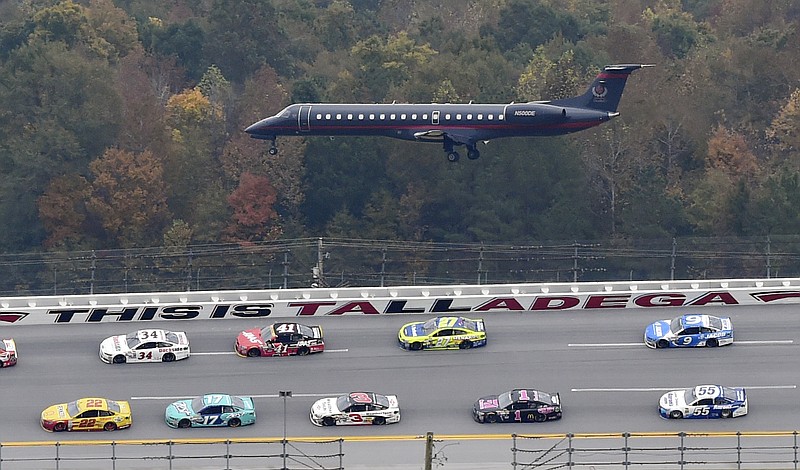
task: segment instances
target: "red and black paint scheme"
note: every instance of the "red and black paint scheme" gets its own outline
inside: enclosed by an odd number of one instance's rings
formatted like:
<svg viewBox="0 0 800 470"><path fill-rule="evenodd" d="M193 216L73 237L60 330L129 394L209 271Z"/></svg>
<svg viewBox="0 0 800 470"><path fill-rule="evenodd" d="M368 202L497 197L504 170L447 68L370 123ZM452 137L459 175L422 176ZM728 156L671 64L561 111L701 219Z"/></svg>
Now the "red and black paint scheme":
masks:
<svg viewBox="0 0 800 470"><path fill-rule="evenodd" d="M14 366L17 362L17 351L15 341L12 339L2 339L0 342L0 368Z"/></svg>
<svg viewBox="0 0 800 470"><path fill-rule="evenodd" d="M242 357L265 357L303 355L324 352L324 342L321 326L308 326L291 322L281 322L262 328L254 328L241 332L238 336L235 343L235 352Z"/></svg>
<svg viewBox="0 0 800 470"><path fill-rule="evenodd" d="M562 411L559 393L548 393L529 388L527 389L515 389L502 394L483 397L477 400L473 406L473 419L480 423L490 423L501 422L505 423L524 422L542 422L561 419Z"/></svg>
<svg viewBox="0 0 800 470"><path fill-rule="evenodd" d="M634 71L652 65L634 64L622 64L605 66L584 94L576 97L558 100L503 104L344 104L310 103L290 105L277 114L254 123L245 130L251 137L271 141L270 154L277 155L276 138L283 135L318 136L386 136L405 140L442 143L449 161L457 161L460 157L454 146L465 145L469 159L478 159L480 154L476 143L503 137L548 136L568 134L599 125L617 116L617 108L628 76Z"/></svg>

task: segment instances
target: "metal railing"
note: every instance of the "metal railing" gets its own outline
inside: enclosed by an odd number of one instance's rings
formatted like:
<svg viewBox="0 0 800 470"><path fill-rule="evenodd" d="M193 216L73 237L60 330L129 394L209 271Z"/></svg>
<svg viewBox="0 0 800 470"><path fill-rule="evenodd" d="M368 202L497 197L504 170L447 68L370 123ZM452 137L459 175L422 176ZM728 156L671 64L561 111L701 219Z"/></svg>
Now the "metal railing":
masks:
<svg viewBox="0 0 800 470"><path fill-rule="evenodd" d="M533 242L524 244L470 244L328 238L309 238L255 243L247 246L223 244L63 252L0 254L0 296L25 295L60 295L131 292L293 288L313 286L375 286L598 281L800 277L800 235L746 238L676 238L670 239Z"/></svg>

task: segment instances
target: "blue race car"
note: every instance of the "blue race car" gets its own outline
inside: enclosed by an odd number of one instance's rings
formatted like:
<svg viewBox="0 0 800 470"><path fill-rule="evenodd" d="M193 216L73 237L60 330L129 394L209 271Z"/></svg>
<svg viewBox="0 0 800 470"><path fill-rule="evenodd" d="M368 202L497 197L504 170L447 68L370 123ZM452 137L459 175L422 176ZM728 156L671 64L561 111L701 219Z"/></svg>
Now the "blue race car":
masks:
<svg viewBox="0 0 800 470"><path fill-rule="evenodd" d="M224 394L207 394L196 398L176 401L167 407L165 413L165 421L168 426L175 428L222 426L236 427L256 423L256 414L252 398L235 396Z"/></svg>
<svg viewBox="0 0 800 470"><path fill-rule="evenodd" d="M689 314L670 320L657 321L646 328L644 335L644 343L651 348L686 347L715 347L733 343L734 337L731 319L726 317L720 318L709 315Z"/></svg>
<svg viewBox="0 0 800 470"><path fill-rule="evenodd" d="M748 404L745 388L724 387L716 385L701 385L693 388L671 391L661 396L659 403L659 411L662 418L673 419L728 418L743 416L748 413Z"/></svg>

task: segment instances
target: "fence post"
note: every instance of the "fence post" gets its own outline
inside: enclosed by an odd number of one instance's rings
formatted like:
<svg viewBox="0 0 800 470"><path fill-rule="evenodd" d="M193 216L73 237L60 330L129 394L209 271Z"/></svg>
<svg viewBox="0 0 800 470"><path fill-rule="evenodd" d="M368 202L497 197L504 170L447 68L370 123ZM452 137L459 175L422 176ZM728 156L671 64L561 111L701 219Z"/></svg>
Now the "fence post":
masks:
<svg viewBox="0 0 800 470"><path fill-rule="evenodd" d="M112 470L115 470L116 468L116 456L115 451L116 441L112 441L111 443L112 453Z"/></svg>
<svg viewBox="0 0 800 470"><path fill-rule="evenodd" d="M569 433L567 434L568 440L568 460L567 467L570 468L574 465L572 456L573 452L573 438L574 434L573 433Z"/></svg>
<svg viewBox="0 0 800 470"><path fill-rule="evenodd" d="M230 460L231 456L230 447L231 442L230 440L226 440L226 470L230 470Z"/></svg>
<svg viewBox="0 0 800 470"><path fill-rule="evenodd" d="M793 434L793 441L794 459L793 461L794 465L794 469L797 470L798 468L798 441L797 439L798 435L798 431L794 431Z"/></svg>
<svg viewBox="0 0 800 470"><path fill-rule="evenodd" d="M623 464L626 470L627 469L629 468L629 439L630 433L626 432L624 434L623 432L624 442L624 460Z"/></svg>
<svg viewBox="0 0 800 470"><path fill-rule="evenodd" d="M344 440L341 438L339 438L339 470L344 470L343 461L343 454L344 456L343 449L343 444Z"/></svg>
<svg viewBox="0 0 800 470"><path fill-rule="evenodd" d="M515 433L512 433L512 449L511 447L512 453L512 469L516 469L517 465L516 455L517 451L517 446L516 442L517 436Z"/></svg>
<svg viewBox="0 0 800 470"><path fill-rule="evenodd" d="M169 469L172 470L173 466L172 462L173 458L172 449L173 440L172 442L171 440L167 442L168 446L168 453Z"/></svg>
<svg viewBox="0 0 800 470"><path fill-rule="evenodd" d="M741 469L741 448L742 450L741 443L741 432L737 431L736 435L737 437L737 469Z"/></svg>
<svg viewBox="0 0 800 470"><path fill-rule="evenodd" d="M56 465L56 470L60 469L60 453L59 451L60 447L60 443L58 440L55 444L56 455L55 459Z"/></svg>
<svg viewBox="0 0 800 470"><path fill-rule="evenodd" d="M679 432L680 440L680 448L679 446L680 454L680 458L679 463L680 469L684 470L685 458L684 452L685 450L685 435L687 435L683 432Z"/></svg>

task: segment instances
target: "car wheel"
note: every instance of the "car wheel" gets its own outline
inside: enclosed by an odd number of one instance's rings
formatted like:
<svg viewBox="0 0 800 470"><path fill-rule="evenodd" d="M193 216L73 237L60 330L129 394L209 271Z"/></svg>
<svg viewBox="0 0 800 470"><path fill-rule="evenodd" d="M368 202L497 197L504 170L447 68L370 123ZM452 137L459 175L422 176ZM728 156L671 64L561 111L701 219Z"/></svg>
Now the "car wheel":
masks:
<svg viewBox="0 0 800 470"><path fill-rule="evenodd" d="M547 420L547 418L545 415L539 414L535 414L534 417L534 421L537 422L543 422Z"/></svg>
<svg viewBox="0 0 800 470"><path fill-rule="evenodd" d="M410 350L418 351L423 349L423 344L419 342L412 342L410 345Z"/></svg>
<svg viewBox="0 0 800 470"><path fill-rule="evenodd" d="M309 354L310 350L306 347L300 347L297 352L297 355L301 356L305 356Z"/></svg>
<svg viewBox="0 0 800 470"><path fill-rule="evenodd" d="M723 410L722 410L720 415L721 415L722 418L730 418L732 415L732 411L727 409Z"/></svg>
<svg viewBox="0 0 800 470"><path fill-rule="evenodd" d="M488 423L493 423L497 422L497 415L493 414L489 414L485 416L484 421Z"/></svg>
<svg viewBox="0 0 800 470"><path fill-rule="evenodd" d="M681 411L677 410L672 410L674 411L670 412L669 417L672 419L681 419L683 418L683 414Z"/></svg>
<svg viewBox="0 0 800 470"><path fill-rule="evenodd" d="M233 418L228 421L228 426L231 427L238 427L242 424L241 423L240 419L236 418Z"/></svg>
<svg viewBox="0 0 800 470"><path fill-rule="evenodd" d="M712 347L710 348L716 347L719 345L718 340L714 338L712 338L707 340L706 345L708 347Z"/></svg>
<svg viewBox="0 0 800 470"><path fill-rule="evenodd" d="M382 425L386 424L386 421L384 417L375 417L372 422L373 425Z"/></svg>
<svg viewBox="0 0 800 470"><path fill-rule="evenodd" d="M66 430L67 428L67 424L64 422L59 422L54 424L53 431L56 432L61 432Z"/></svg>
<svg viewBox="0 0 800 470"><path fill-rule="evenodd" d="M171 353L167 353L162 357L162 361L165 362L171 362L175 361L175 355Z"/></svg>
<svg viewBox="0 0 800 470"><path fill-rule="evenodd" d="M322 424L324 426L333 426L335 423L334 419L330 417L325 417L324 419L323 417Z"/></svg>
<svg viewBox="0 0 800 470"><path fill-rule="evenodd" d="M463 340L459 345L459 349L468 349L472 348L473 345L471 341L467 340Z"/></svg>
<svg viewBox="0 0 800 470"><path fill-rule="evenodd" d="M107 431L114 431L117 429L117 425L115 423L111 422L107 422L103 427L104 430Z"/></svg>
<svg viewBox="0 0 800 470"><path fill-rule="evenodd" d="M669 345L668 341L663 339L657 341L656 346L658 348L667 348Z"/></svg>
<svg viewBox="0 0 800 470"><path fill-rule="evenodd" d="M191 421L187 419L181 419L178 424L178 428L187 428L191 427Z"/></svg>
<svg viewBox="0 0 800 470"><path fill-rule="evenodd" d="M115 357L114 355L113 362L115 364L121 364L126 362L126 357L123 355L116 355Z"/></svg>
<svg viewBox="0 0 800 470"><path fill-rule="evenodd" d="M247 356L250 357L257 357L261 355L259 349L255 348L254 348L247 350Z"/></svg>

